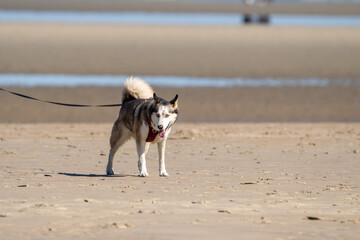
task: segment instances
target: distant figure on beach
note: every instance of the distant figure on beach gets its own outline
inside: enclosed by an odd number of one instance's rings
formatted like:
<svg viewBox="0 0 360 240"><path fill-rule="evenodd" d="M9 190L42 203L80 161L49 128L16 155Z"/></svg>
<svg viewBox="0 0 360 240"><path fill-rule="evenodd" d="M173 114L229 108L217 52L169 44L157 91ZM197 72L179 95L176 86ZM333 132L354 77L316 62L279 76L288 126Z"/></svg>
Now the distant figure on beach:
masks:
<svg viewBox="0 0 360 240"><path fill-rule="evenodd" d="M258 14L258 16L255 14L249 13L245 13L243 17L243 20L244 24L259 23L264 24L268 24L270 19L269 16L270 15L265 13L261 14ZM269 4L275 0L243 0L245 4L250 6L255 4L261 7L265 7Z"/></svg>

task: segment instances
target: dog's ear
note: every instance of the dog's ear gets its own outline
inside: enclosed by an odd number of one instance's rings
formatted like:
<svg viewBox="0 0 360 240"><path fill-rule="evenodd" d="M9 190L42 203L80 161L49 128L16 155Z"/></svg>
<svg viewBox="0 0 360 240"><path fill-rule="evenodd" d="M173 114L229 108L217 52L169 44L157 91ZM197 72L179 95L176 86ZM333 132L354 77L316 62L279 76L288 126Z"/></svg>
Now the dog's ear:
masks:
<svg viewBox="0 0 360 240"><path fill-rule="evenodd" d="M175 95L177 96L173 97L175 98L170 101L170 103L175 107L173 108L177 108L178 96L178 94Z"/></svg>
<svg viewBox="0 0 360 240"><path fill-rule="evenodd" d="M160 102L162 100L156 95L155 91L153 94L153 98L156 104Z"/></svg>

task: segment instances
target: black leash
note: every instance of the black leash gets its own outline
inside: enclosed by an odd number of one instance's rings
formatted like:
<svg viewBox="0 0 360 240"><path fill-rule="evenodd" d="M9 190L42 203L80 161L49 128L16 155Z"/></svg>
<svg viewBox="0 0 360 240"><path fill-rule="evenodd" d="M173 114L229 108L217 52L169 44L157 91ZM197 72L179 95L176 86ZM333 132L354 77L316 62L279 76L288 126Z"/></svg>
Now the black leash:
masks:
<svg viewBox="0 0 360 240"><path fill-rule="evenodd" d="M38 101L53 104L58 105L70 107L118 107L122 105L123 104L116 104L98 105L88 105L72 104L57 102L50 101L44 100L39 99L25 95L18 93L6 90L2 88L0 88L0 91L3 91L20 97L36 101Z"/></svg>

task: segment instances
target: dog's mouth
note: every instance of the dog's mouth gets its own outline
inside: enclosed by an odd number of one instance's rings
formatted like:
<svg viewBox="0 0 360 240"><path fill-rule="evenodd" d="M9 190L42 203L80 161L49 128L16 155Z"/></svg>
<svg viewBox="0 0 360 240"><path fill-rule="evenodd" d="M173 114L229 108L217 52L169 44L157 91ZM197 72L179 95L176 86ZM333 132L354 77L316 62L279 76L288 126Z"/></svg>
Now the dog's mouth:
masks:
<svg viewBox="0 0 360 240"><path fill-rule="evenodd" d="M159 131L159 133L158 133L161 138L165 138L164 137L166 133L166 129L164 130Z"/></svg>

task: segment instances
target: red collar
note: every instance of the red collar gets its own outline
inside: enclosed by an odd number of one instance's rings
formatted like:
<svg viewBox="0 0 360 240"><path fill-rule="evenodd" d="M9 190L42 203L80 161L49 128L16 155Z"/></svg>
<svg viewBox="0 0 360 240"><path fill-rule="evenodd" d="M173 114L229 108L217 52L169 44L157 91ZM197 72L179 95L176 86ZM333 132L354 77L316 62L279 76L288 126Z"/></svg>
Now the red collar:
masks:
<svg viewBox="0 0 360 240"><path fill-rule="evenodd" d="M148 117L147 119L147 122L149 129L148 135L146 141L147 142L153 142L158 134L158 131L154 130L152 126L151 125L151 121Z"/></svg>

